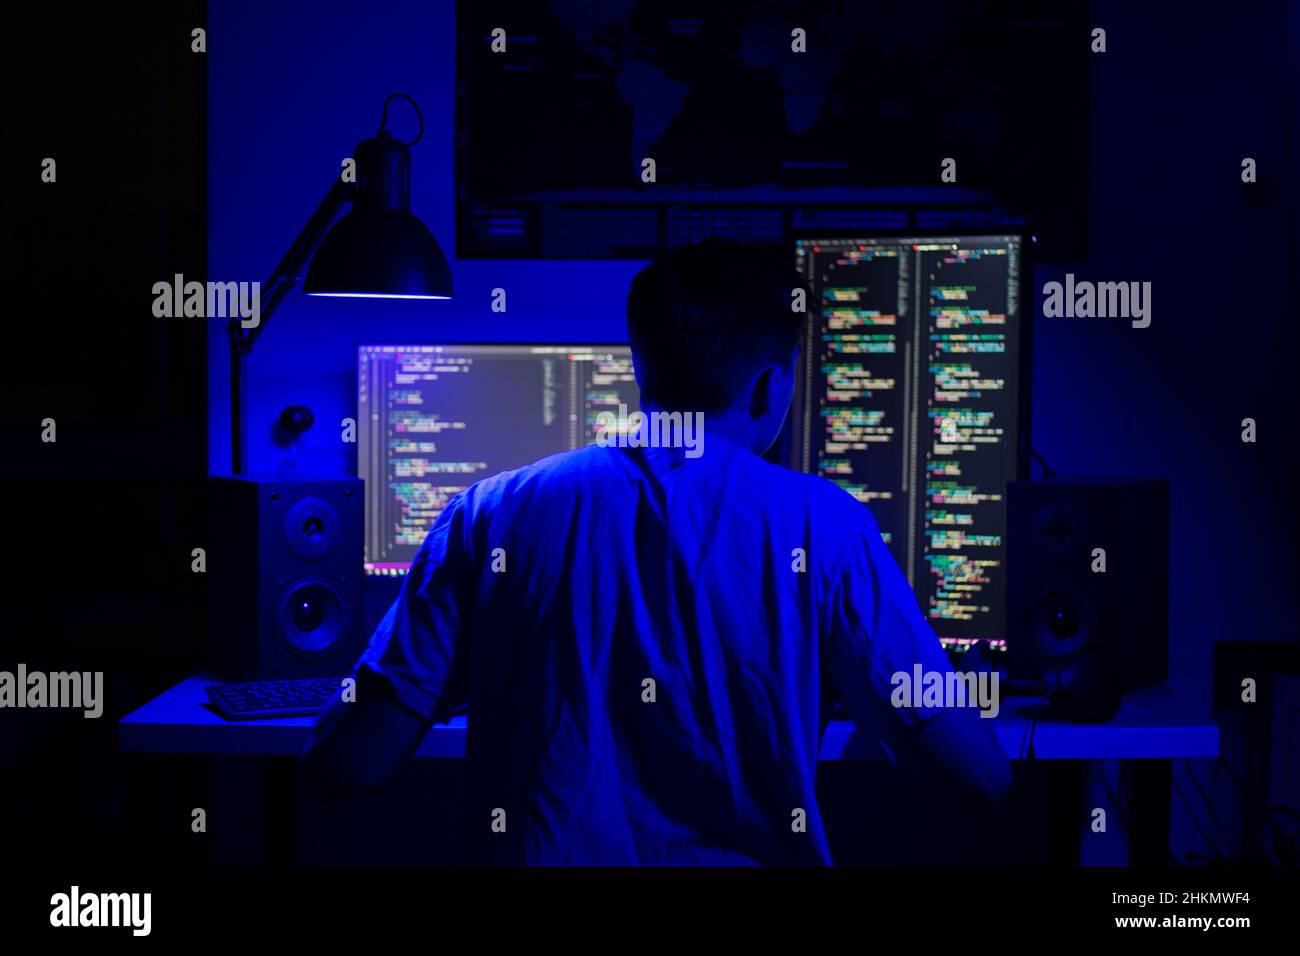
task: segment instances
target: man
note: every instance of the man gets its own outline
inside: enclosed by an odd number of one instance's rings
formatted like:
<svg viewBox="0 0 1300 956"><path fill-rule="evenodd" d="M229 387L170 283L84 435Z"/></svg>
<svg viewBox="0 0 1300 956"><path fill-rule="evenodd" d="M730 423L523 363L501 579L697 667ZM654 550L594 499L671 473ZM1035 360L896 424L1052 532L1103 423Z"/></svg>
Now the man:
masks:
<svg viewBox="0 0 1300 956"><path fill-rule="evenodd" d="M973 710L891 707L892 674L952 670L867 509L834 484L764 462L790 407L804 314L792 308L799 276L774 255L734 243L711 242L679 249L634 278L627 304L628 333L644 410L703 414L703 444L694 448L590 446L480 481L450 503L427 536L395 602L359 663L356 702L335 701L318 721L303 767L323 790L347 793L375 784L420 741L428 726L468 702L466 829L482 862L539 864L705 864L830 863L814 786L818 746L834 700L901 759L928 766L975 799L996 802L1009 784L1009 767L988 725Z"/></svg>

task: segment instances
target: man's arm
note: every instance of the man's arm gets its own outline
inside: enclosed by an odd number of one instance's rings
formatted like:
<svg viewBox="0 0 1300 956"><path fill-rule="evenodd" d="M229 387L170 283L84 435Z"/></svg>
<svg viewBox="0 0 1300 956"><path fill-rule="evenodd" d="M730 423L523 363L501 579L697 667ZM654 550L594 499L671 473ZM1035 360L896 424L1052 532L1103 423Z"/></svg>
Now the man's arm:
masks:
<svg viewBox="0 0 1300 956"><path fill-rule="evenodd" d="M335 696L317 719L307 748L301 757L299 767L303 780L318 797L331 802L350 798L379 783L419 745L430 724L401 706L386 692L382 681L364 667L357 671L357 693L355 701L344 701L341 694Z"/></svg>
<svg viewBox="0 0 1300 956"><path fill-rule="evenodd" d="M993 731L991 720L983 719L968 709L946 708L910 732L904 732L895 738L893 752L900 768L920 779L933 778L954 787L966 801L988 807L996 806L1007 795L1012 781L1010 764Z"/></svg>
<svg viewBox="0 0 1300 956"><path fill-rule="evenodd" d="M447 718L464 699L466 683L465 609L469 601L474 567L466 545L466 495L459 495L448 504L424 540L404 580L399 595L379 625L353 674L357 681L355 699L344 701L341 694L333 698L317 720L300 765L306 783L324 798L343 799L379 783L416 748L431 724Z"/></svg>
<svg viewBox="0 0 1300 956"><path fill-rule="evenodd" d="M911 675L918 663L924 672L945 674L953 668L919 607L908 583L881 538L875 520L863 509L860 522L854 524L847 562L839 577L830 637L830 674L841 703L864 731L885 729L886 745L902 769L956 790L966 801L986 805L1000 803L1011 785L1010 765L992 729L992 721L971 706L897 707L892 704L895 674Z"/></svg>

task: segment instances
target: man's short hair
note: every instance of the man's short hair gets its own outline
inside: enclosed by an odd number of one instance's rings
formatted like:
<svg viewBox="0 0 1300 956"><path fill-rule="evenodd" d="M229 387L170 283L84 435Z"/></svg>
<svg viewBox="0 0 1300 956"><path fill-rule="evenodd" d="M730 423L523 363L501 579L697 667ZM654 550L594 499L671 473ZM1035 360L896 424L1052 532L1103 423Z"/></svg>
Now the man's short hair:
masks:
<svg viewBox="0 0 1300 956"><path fill-rule="evenodd" d="M734 241L710 240L675 248L634 277L627 300L628 335L643 403L666 409L719 410L730 406L758 367L768 363L787 361L797 346L806 323L807 311L795 311L794 289L804 289L805 309L812 307L805 284L791 264L791 255L775 247L749 245Z"/></svg>

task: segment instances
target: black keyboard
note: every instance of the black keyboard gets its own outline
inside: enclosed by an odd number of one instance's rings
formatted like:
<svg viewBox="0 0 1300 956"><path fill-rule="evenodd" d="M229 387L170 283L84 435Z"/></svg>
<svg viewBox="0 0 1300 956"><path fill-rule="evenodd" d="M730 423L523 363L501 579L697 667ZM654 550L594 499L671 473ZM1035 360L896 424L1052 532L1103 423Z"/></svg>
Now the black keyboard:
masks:
<svg viewBox="0 0 1300 956"><path fill-rule="evenodd" d="M226 684L207 685L210 702L226 720L237 721L317 714L338 691L344 675L330 677L273 680Z"/></svg>

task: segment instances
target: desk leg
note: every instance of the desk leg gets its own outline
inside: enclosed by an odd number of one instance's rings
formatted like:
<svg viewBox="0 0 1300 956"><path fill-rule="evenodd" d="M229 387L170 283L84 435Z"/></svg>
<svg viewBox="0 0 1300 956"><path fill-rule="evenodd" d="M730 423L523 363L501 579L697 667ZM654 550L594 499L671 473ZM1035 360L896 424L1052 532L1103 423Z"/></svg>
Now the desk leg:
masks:
<svg viewBox="0 0 1300 956"><path fill-rule="evenodd" d="M1124 765L1130 776L1128 816L1130 825L1129 846L1129 866L1164 867L1169 865L1170 800L1172 772L1172 761L1167 759L1125 760Z"/></svg>
<svg viewBox="0 0 1300 956"><path fill-rule="evenodd" d="M293 813L293 759L272 757L218 755L213 757L213 807L209 817L209 825L213 835L213 864L219 866L274 866L291 864L294 856L295 824Z"/></svg>

